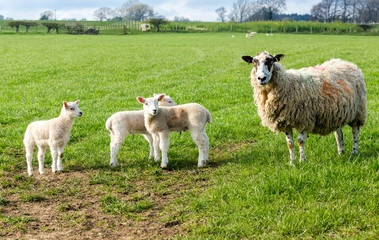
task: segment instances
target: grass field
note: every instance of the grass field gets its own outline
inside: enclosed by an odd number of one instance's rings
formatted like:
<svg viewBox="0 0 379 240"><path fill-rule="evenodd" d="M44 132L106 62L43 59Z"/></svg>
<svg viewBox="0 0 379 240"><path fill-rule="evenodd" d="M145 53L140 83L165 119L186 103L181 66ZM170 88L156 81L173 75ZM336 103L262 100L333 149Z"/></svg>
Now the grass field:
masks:
<svg viewBox="0 0 379 240"><path fill-rule="evenodd" d="M275 35L270 37L260 33L249 40L239 33L233 39L229 33L175 34L166 33L120 36L16 35L0 35L0 190L0 236L4 238L45 239L61 238L72 239L94 238L115 239L157 239L164 238L199 239L377 239L379 235L379 110L379 63L376 56L379 51L379 38L366 36ZM244 55L254 55L264 50L287 55L281 62L287 69L304 67L319 64L331 58L340 58L356 63L363 70L368 91L368 116L366 126L361 130L358 156L351 156L352 140L350 127L344 127L346 154L338 156L334 135L321 138L312 134L306 143L307 162L291 167L284 135L277 135L261 125L253 99L253 91L249 82L250 67L240 57ZM148 97L154 93L167 93L178 103L198 102L209 109L212 115L212 123L207 128L210 144L210 164L207 168L197 169L197 149L188 133L172 133L170 137L169 168L161 171L160 164L148 159L148 144L141 135L128 136L117 157L122 167L109 168L109 134L105 128L105 120L117 111L142 109L136 96ZM46 175L39 175L35 153L33 162L35 175L32 179L27 176L22 138L27 125L33 121L57 117L63 100L72 101L81 99L80 107L85 116L75 121L63 160L64 173L51 174L51 155L47 152L45 161Z"/></svg>

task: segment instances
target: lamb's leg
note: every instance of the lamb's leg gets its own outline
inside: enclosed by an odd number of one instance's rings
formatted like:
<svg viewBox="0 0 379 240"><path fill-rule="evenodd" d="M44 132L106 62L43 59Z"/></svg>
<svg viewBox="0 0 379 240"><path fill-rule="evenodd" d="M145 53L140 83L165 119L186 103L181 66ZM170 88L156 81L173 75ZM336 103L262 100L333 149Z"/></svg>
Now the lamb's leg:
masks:
<svg viewBox="0 0 379 240"><path fill-rule="evenodd" d="M53 173L57 172L57 167L58 151L58 147L55 145L51 145L50 147L52 159L52 171Z"/></svg>
<svg viewBox="0 0 379 240"><path fill-rule="evenodd" d="M205 131L201 132L195 131L195 130L190 132L194 142L195 142L198 147L199 150L198 167L202 167L208 162L209 158L209 140L207 136Z"/></svg>
<svg viewBox="0 0 379 240"><path fill-rule="evenodd" d="M159 137L158 141L160 141L159 143L160 149L162 152L162 159L161 168L167 168L168 162L168 158L167 154L169 145L169 132L163 131L165 132L159 132Z"/></svg>
<svg viewBox="0 0 379 240"><path fill-rule="evenodd" d="M304 148L305 146L305 142L308 135L307 136L307 132L300 132L298 136L298 144L300 152L300 162L304 161L306 160Z"/></svg>
<svg viewBox="0 0 379 240"><path fill-rule="evenodd" d="M338 152L340 155L344 153L344 146L343 137L343 133L341 129L339 129L334 132L334 133L337 143L338 148Z"/></svg>
<svg viewBox="0 0 379 240"><path fill-rule="evenodd" d="M117 156L118 151L128 134L127 132L113 133L111 130L111 138L110 149L111 155L110 162L110 166L115 167L119 165L118 163Z"/></svg>
<svg viewBox="0 0 379 240"><path fill-rule="evenodd" d="M44 166L44 157L46 150L47 147L45 146L38 146L38 154L39 170L40 174L44 174L45 173Z"/></svg>
<svg viewBox="0 0 379 240"><path fill-rule="evenodd" d="M296 160L295 154L294 151L294 147L293 134L292 129L289 131L285 132L287 144L290 154L290 165L293 165L295 160Z"/></svg>
<svg viewBox="0 0 379 240"><path fill-rule="evenodd" d="M25 145L26 154L27 168L27 172L29 176L33 176L32 160L33 154L34 145Z"/></svg>
<svg viewBox="0 0 379 240"><path fill-rule="evenodd" d="M150 151L149 155L149 159L153 159L154 157L154 149L153 142L153 138L151 134L143 134L143 135L145 138L149 143Z"/></svg>
<svg viewBox="0 0 379 240"><path fill-rule="evenodd" d="M160 159L160 152L159 148L160 144L160 138L158 134L153 134L152 136L153 140L154 156L155 161L159 161Z"/></svg>
<svg viewBox="0 0 379 240"><path fill-rule="evenodd" d="M359 131L359 127L357 126L352 126L353 140L354 141L353 144L352 154L355 155L358 153L358 147Z"/></svg>
<svg viewBox="0 0 379 240"><path fill-rule="evenodd" d="M58 155L57 166L57 170L59 171L63 171L62 161L64 149L64 146L60 146L58 149Z"/></svg>

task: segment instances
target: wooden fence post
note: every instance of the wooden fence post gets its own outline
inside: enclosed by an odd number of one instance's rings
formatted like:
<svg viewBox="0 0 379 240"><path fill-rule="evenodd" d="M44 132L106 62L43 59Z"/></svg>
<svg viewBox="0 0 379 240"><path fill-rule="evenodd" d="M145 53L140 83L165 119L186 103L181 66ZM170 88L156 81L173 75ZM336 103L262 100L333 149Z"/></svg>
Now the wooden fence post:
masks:
<svg viewBox="0 0 379 240"><path fill-rule="evenodd" d="M219 30L219 24L217 24L217 33ZM1 32L1 28L0 26L0 30Z"/></svg>
<svg viewBox="0 0 379 240"><path fill-rule="evenodd" d="M232 32L232 25L231 23L230 31Z"/></svg>
<svg viewBox="0 0 379 240"><path fill-rule="evenodd" d="M296 33L298 33L298 27L296 25Z"/></svg>
<svg viewBox="0 0 379 240"><path fill-rule="evenodd" d="M312 25L310 28L310 32L312 35Z"/></svg>

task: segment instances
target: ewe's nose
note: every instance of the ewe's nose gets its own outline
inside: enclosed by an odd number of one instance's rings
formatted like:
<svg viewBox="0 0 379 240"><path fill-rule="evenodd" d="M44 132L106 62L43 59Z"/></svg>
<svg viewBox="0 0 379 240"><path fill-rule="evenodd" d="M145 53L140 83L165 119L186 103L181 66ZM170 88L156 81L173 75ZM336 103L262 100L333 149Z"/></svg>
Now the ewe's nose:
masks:
<svg viewBox="0 0 379 240"><path fill-rule="evenodd" d="M258 80L261 81L261 82L266 80L268 78L265 76L263 77L258 77Z"/></svg>
<svg viewBox="0 0 379 240"><path fill-rule="evenodd" d="M158 110L154 109L153 112L153 114L157 114Z"/></svg>
<svg viewBox="0 0 379 240"><path fill-rule="evenodd" d="M79 113L80 118L83 114L82 112L79 112Z"/></svg>

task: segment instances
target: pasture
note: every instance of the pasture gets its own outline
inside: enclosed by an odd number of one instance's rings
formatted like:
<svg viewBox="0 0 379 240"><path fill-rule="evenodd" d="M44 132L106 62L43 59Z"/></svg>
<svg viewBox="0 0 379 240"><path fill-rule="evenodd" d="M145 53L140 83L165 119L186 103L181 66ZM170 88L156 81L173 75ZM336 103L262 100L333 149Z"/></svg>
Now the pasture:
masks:
<svg viewBox="0 0 379 240"><path fill-rule="evenodd" d="M162 238L197 239L375 239L379 237L379 140L379 64L377 57L379 42L377 37L364 36L304 35L275 34L269 37L262 33L248 39L241 33L232 38L230 33L164 33L120 36L16 35L0 35L0 237L8 239L51 239L55 238L78 239L158 239ZM320 138L312 134L305 145L308 162L289 167L289 155L284 135L277 135L261 125L253 99L249 76L252 67L240 58L244 55L254 55L265 50L286 55L281 62L287 69L314 66L332 58L341 58L357 64L363 71L368 92L368 113L366 126L361 130L358 155L351 156L352 138L350 127L344 127L346 153L339 157L334 135ZM197 149L188 132L170 134L169 163L167 171L160 169L160 164L148 159L149 145L141 135L128 136L118 154L119 168L109 167L109 133L105 128L105 120L117 111L143 109L136 96L151 97L155 93L167 93L179 104L196 102L206 107L212 114L212 123L206 127L210 142L210 163L206 168L197 169ZM33 157L34 177L27 177L25 156L22 141L26 126L33 121L58 117L62 101L73 101L79 99L83 117L75 120L63 159L64 173L51 174L51 156L48 149L45 161L46 175L39 176L36 149ZM299 158L297 145L295 157Z"/></svg>

